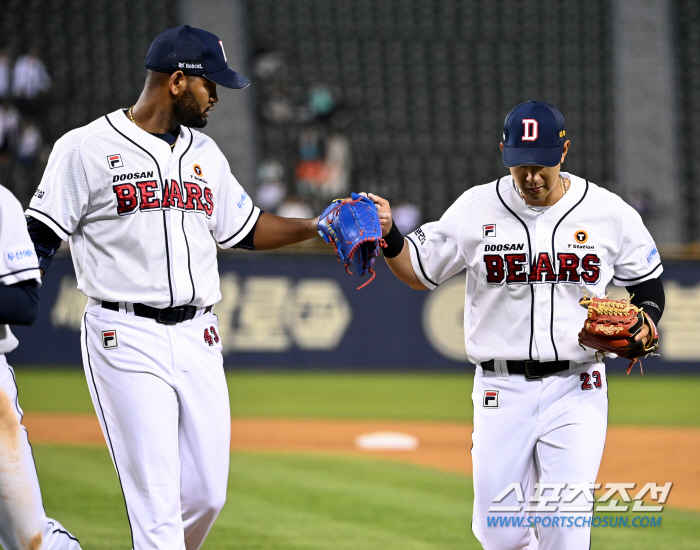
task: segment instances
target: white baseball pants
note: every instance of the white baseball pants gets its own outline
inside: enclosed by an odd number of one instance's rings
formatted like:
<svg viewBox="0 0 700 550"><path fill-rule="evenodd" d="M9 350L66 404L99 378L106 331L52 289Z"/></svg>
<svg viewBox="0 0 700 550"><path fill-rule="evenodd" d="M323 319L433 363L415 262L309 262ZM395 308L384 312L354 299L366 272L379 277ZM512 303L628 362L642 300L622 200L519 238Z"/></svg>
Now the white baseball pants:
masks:
<svg viewBox="0 0 700 550"><path fill-rule="evenodd" d="M82 326L82 351L85 370L92 398L122 487L135 550L196 550L201 546L225 501L228 475L230 444L230 410L216 315L200 311L194 319L170 326L145 318L135 316L124 303L119 312L104 309L93 300L89 300Z"/></svg>
<svg viewBox="0 0 700 550"><path fill-rule="evenodd" d="M607 426L607 384L604 364L596 364L530 381L521 375L511 375L505 378L477 367L472 397L474 408L474 426L472 451L474 488L473 532L486 550L588 550L590 545L590 520L593 510L586 512L527 512L524 507L538 505L528 502L538 483L595 483L603 451ZM521 504L514 490L499 502L492 502L512 483L521 483L525 501ZM488 510L494 505L521 507L519 512L495 513ZM586 494L580 493L568 506L587 506ZM509 525L496 523L498 516L512 519ZM567 488L561 492L562 498L575 493ZM527 521L537 525L536 532L527 526ZM579 518L571 527L569 518ZM497 407L493 401L497 391Z"/></svg>
<svg viewBox="0 0 700 550"><path fill-rule="evenodd" d="M79 541L56 521L47 517L44 511L36 469L26 430L21 424L23 413L19 405L17 388L13 369L8 365L4 355L0 353L0 544L6 550L80 550Z"/></svg>

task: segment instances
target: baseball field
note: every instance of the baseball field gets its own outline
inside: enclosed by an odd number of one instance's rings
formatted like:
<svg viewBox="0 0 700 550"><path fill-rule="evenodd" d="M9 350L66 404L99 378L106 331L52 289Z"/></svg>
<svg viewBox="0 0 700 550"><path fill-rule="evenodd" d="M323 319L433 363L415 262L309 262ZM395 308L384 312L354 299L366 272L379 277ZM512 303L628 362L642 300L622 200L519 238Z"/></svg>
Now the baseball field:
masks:
<svg viewBox="0 0 700 550"><path fill-rule="evenodd" d="M472 488L470 469L471 376L453 374L349 374L235 373L228 376L233 422L231 463L227 502L204 546L208 549L311 550L335 549L370 550L454 550L481 548L470 531ZM599 482L675 483L657 526L644 528L594 527L593 549L700 549L700 377L613 376L609 378L610 424ZM84 549L126 549L132 547L122 494L93 410L82 370L17 369L17 379L48 515L57 518L79 538ZM355 436L384 431L398 432L418 438L418 449L401 451L362 451L354 445Z"/></svg>

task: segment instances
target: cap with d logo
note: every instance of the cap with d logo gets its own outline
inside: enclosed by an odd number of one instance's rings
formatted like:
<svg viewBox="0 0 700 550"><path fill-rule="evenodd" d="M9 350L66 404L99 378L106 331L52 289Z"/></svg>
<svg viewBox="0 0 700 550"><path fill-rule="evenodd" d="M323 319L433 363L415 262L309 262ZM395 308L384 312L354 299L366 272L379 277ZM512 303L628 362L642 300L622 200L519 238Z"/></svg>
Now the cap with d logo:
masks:
<svg viewBox="0 0 700 550"><path fill-rule="evenodd" d="M250 84L249 80L229 68L222 42L216 35L200 29L186 25L166 30L155 38L151 45L146 58L146 68L154 71L167 73L171 74L179 70L188 75L201 75L221 86L237 89L245 88Z"/></svg>
<svg viewBox="0 0 700 550"><path fill-rule="evenodd" d="M507 116L504 123L503 138L503 162L506 167L529 165L552 167L560 164L565 140L565 120L560 111L550 104L543 102L531 101L517 105Z"/></svg>

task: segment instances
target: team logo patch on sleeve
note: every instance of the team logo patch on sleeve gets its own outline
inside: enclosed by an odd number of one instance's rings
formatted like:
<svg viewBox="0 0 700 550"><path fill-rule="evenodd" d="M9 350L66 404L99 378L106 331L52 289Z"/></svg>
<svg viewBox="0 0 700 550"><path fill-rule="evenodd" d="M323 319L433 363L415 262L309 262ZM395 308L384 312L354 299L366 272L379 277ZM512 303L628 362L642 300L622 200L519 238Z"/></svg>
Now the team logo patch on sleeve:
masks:
<svg viewBox="0 0 700 550"><path fill-rule="evenodd" d="M483 237L496 237L496 225L494 224L490 224L486 225L483 225Z"/></svg>
<svg viewBox="0 0 700 550"><path fill-rule="evenodd" d="M483 400L483 406L487 408L498 408L498 398L499 390L485 390Z"/></svg>
<svg viewBox="0 0 700 550"><path fill-rule="evenodd" d="M123 164L122 159L120 154L115 154L107 156L107 158L110 169L118 168L123 167Z"/></svg>
<svg viewBox="0 0 700 550"><path fill-rule="evenodd" d="M109 349L118 348L118 343L116 330L109 330L105 331L102 331L102 341L104 349Z"/></svg>

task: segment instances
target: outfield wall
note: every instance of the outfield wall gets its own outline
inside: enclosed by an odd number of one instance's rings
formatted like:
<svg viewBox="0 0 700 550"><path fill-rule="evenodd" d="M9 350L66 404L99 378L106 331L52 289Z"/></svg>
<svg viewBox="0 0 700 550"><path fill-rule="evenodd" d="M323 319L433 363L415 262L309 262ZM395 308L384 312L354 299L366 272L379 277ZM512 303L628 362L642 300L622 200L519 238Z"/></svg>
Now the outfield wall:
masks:
<svg viewBox="0 0 700 550"><path fill-rule="evenodd" d="M377 262L377 278L361 291L355 288L367 279L347 275L331 255L323 254L312 255L235 252L220 255L222 299L216 308L227 367L263 369L452 370L470 369L464 351L461 326L463 311L463 278L455 277L432 292L416 292L396 280L381 259ZM68 255L56 258L43 282L39 318L32 327L12 327L20 342L20 347L9 355L10 364L78 365L81 361L79 335L85 298L77 289L72 263ZM663 357L646 359L644 365L646 371L687 371L700 373L700 351L696 344L700 328L700 262L665 262L666 312L661 324ZM622 370L622 361L613 362Z"/></svg>

